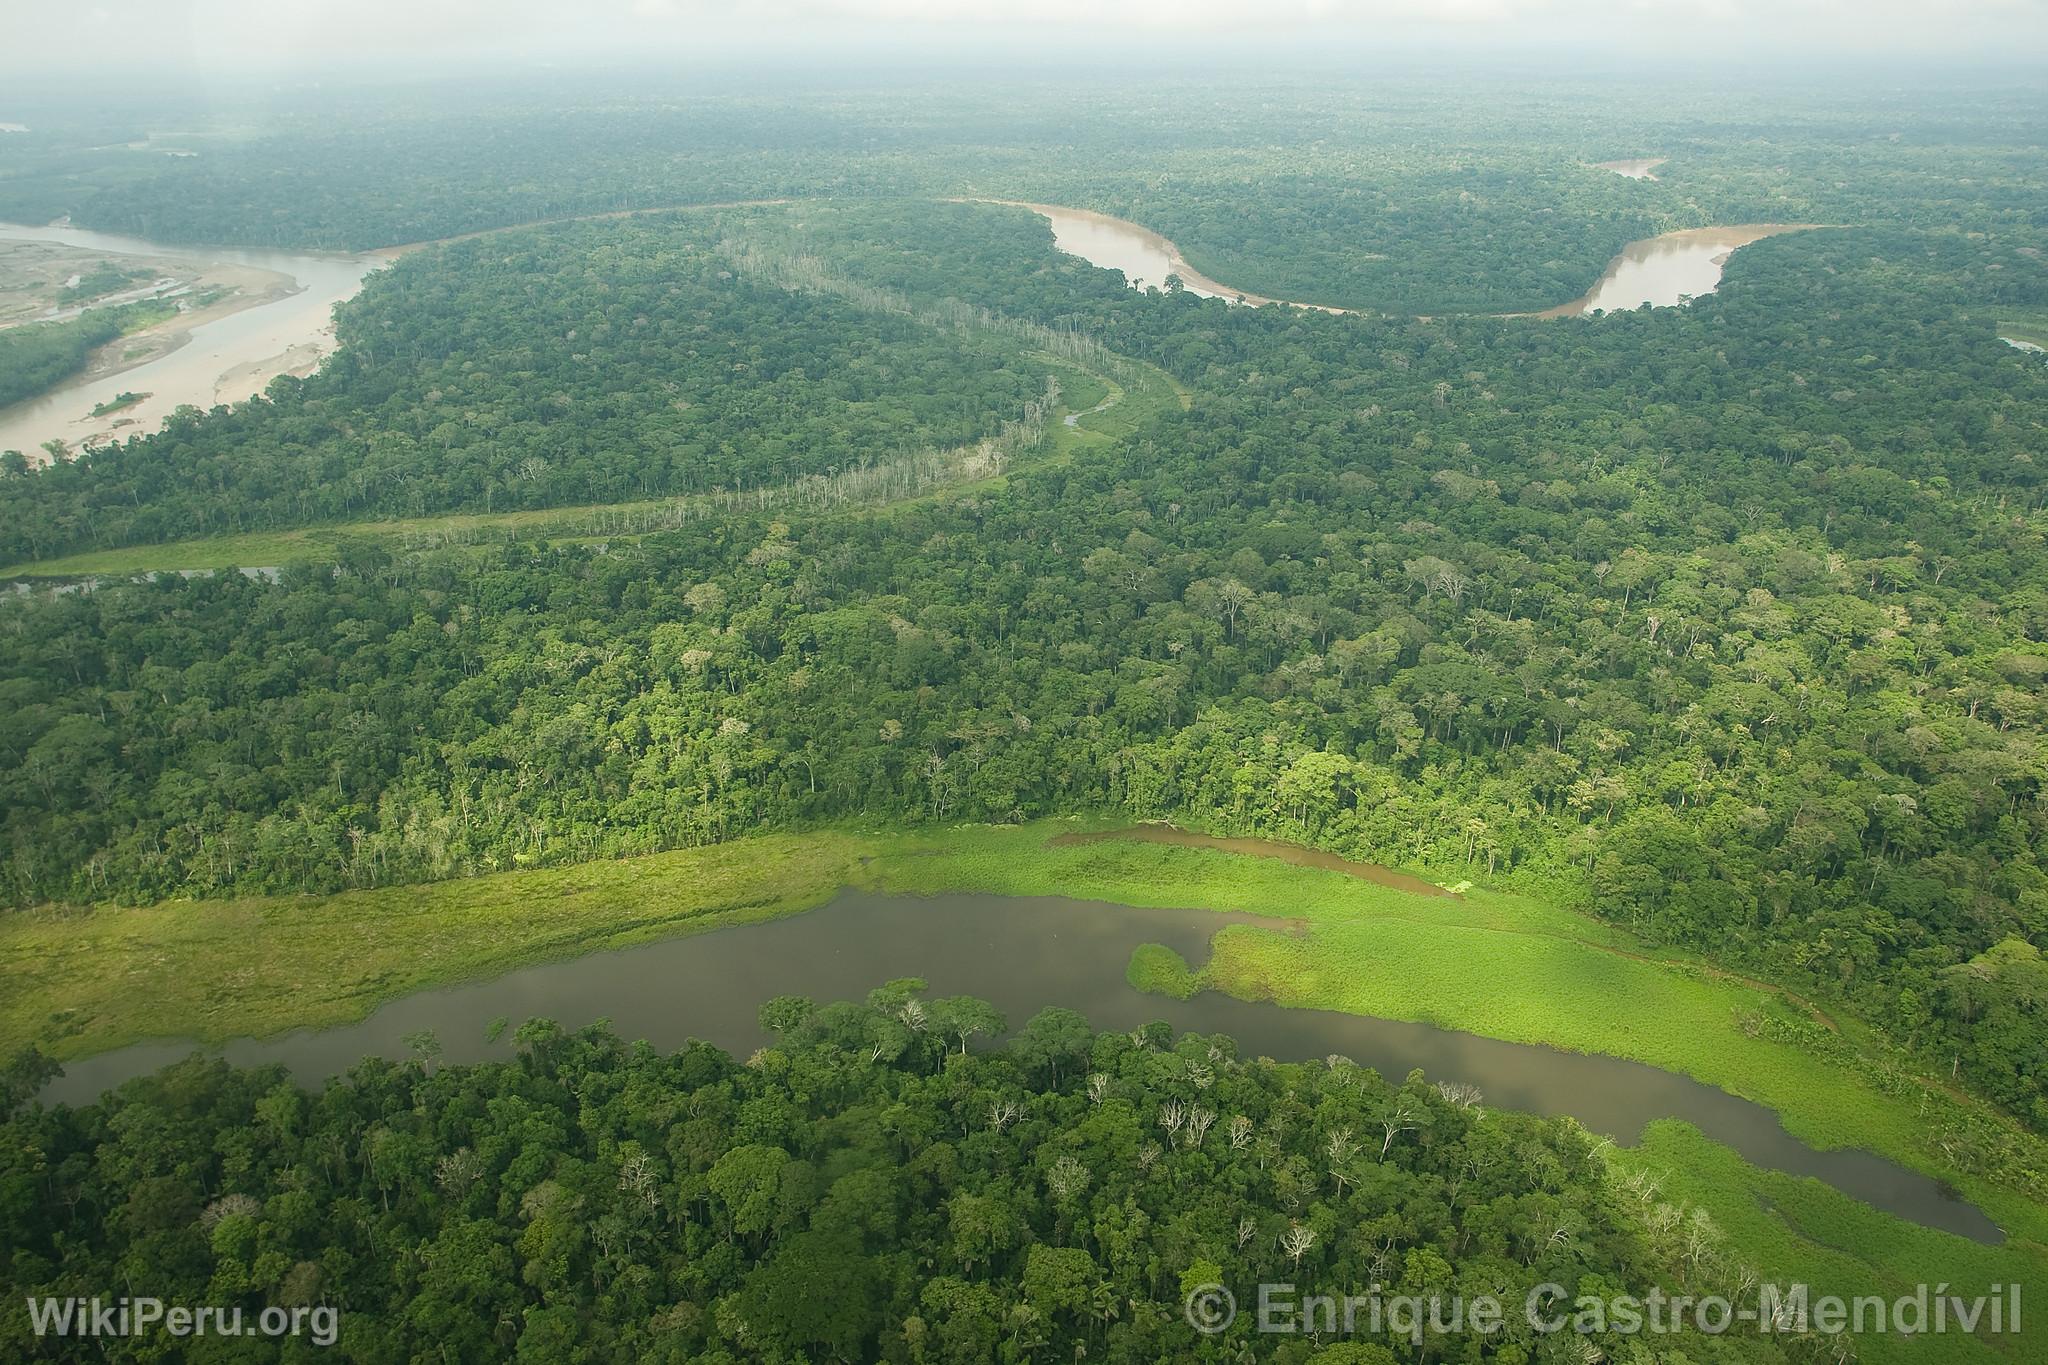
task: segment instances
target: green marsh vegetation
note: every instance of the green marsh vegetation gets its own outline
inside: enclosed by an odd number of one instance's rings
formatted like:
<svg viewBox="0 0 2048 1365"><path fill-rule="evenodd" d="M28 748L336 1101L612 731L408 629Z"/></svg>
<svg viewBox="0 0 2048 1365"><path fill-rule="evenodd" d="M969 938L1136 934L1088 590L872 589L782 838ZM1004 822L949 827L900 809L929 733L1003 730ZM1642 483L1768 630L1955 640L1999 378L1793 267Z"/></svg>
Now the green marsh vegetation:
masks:
<svg viewBox="0 0 2048 1365"><path fill-rule="evenodd" d="M2017 1282L2023 1286L2023 1303L2032 1301L2045 1270L2038 1242L1986 1247L1886 1216L1817 1182L1753 1167L1681 1122L1652 1123L1635 1146L1607 1149L1623 1190L1650 1192L1655 1201L1706 1209L1714 1224L1755 1270L1792 1282L1833 1285L1850 1295L1895 1298L1923 1283L1945 1282L1972 1295ZM2016 1353L1961 1334L1907 1338L1862 1332L1855 1341L1856 1358L1873 1362L1918 1361L1990 1362L2025 1357L2025 1333Z"/></svg>
<svg viewBox="0 0 2048 1365"><path fill-rule="evenodd" d="M408 116L343 134L308 126L144 175L16 165L0 195L68 204L88 222L192 236L225 221L277 243L365 246L691 198L804 201L512 230L409 255L344 311L341 355L312 378L42 475L0 478L0 555L19 573L283 564L280 581L162 581L0 604L0 876L15 907L0 932L33 988L5 1015L7 1034L70 1054L161 1032L209 1036L351 1017L400 991L590 946L814 904L847 878L900 890L1006 890L1285 914L1299 936L1232 926L1198 965L1141 954L1134 981L1378 1014L1651 1060L1771 1104L1810 1142L1862 1145L1953 1181L2014 1235L2000 1252L1946 1247L1660 1129L1639 1152L1773 1266L1839 1266L1882 1283L1920 1265L2039 1276L2048 915L2042 367L1996 341L2002 323L2045 315L2035 105L1991 95L1907 117L1845 100L1623 106L1543 120L1512 99L1465 104L1435 153L1422 148L1435 97L1392 88L1331 106L1232 96L1206 126L1148 132L1078 105L1069 151L1026 155L1027 135L948 105L721 110L686 126L647 108L477 140ZM1622 240L1701 220L1836 223L1741 249L1717 293L1688 307L1564 323L1468 316L1574 296ZM1346 318L1134 292L1054 250L1034 214L933 198L963 191L1104 208L1172 235L1200 268L1248 289L1387 310ZM1474 888L1430 902L1252 860L1115 844L1047 850L1037 819L1079 813L1302 841ZM539 199L490 162L514 146L559 176ZM1668 156L1653 183L1588 168L1621 152ZM181 985L178 968L226 954L234 989ZM878 496L835 496L847 469L902 470ZM342 968L331 991L292 990L309 962ZM379 926L361 971L348 965L356 923ZM1311 114L1355 144L1311 147ZM731 856L694 891L693 859ZM690 169L649 175L651 146Z"/></svg>
<svg viewBox="0 0 2048 1365"><path fill-rule="evenodd" d="M1927 1273L1974 1294L1993 1282L2041 1283L2040 1142L1852 1039L1833 1052L1750 1025L1757 1013L1793 1022L1807 1013L1768 987L1711 970L1692 956L1655 951L1610 926L1521 895L1481 892L1456 900L1420 896L1269 859L1117 841L1065 847L1048 844L1061 822L1018 828L966 828L915 835L832 834L750 839L685 852L326 897L191 903L73 915L16 914L0 925L0 964L27 987L1 1022L9 1048L32 1037L60 1057L165 1034L216 1039L349 1021L393 997L538 961L815 907L845 882L910 893L957 889L1241 911L1294 918L1299 934L1227 926L1198 970L1156 945L1133 956L1131 984L1184 999L1203 987L1628 1057L1678 1069L1777 1108L1794 1134L1820 1146L1862 1146L1956 1181L2014 1240L1988 1249L1877 1213L1815 1183L1755 1169L1681 1125L1654 1125L1639 1146L1609 1149L1618 1189L1660 1189L1652 1201L1705 1209L1728 1234L1727 1269L1810 1280L1842 1292L1898 1292ZM1998 1170L1965 1169L1950 1160L1970 1144L2000 1154ZM1964 1341L1934 1359L1983 1360L1982 1347ZM1891 1359L1877 1343L1865 1358Z"/></svg>
<svg viewBox="0 0 2048 1365"><path fill-rule="evenodd" d="M1127 980L1136 990L1183 1000L1191 998L1202 987L1202 979L1192 971L1184 958L1171 948L1156 944L1145 944L1134 950L1128 963Z"/></svg>
<svg viewBox="0 0 2048 1365"><path fill-rule="evenodd" d="M1181 1305L1196 1286L1220 1282L1251 1304L1260 1280L1502 1294L1510 1307L1499 1358L1529 1360L1541 1343L1518 1308L1529 1287L1552 1281L1592 1294L1718 1282L1740 1264L1711 1223L1692 1224L1693 1245L1657 1226L1576 1126L1463 1105L1420 1078L1387 1079L1340 1060L1287 1065L1240 1057L1229 1039L1151 1029L1098 1035L1072 1011L1044 1010L999 1049L986 1040L1006 1022L988 1005L893 981L856 1004L778 998L761 1013L777 1041L744 1063L700 1043L664 1057L595 1028L572 1033L539 1019L520 1025L511 1062L438 1067L430 1041L406 1064L369 1061L314 1095L274 1073L190 1061L88 1107L0 1116L0 1161L12 1253L0 1277L10 1295L68 1294L73 1283L113 1275L139 1240L165 1291L215 1303L339 1305L339 1347L352 1358L567 1359L580 1347L608 1360L848 1359L966 1365L993 1359L1227 1359L1256 1343L1269 1360L1327 1359L1304 1333L1265 1346L1247 1313L1214 1341L1191 1335ZM1826 1342L1793 1337L1738 1356L1692 1331L1663 1342L1705 1360L1805 1361ZM1367 1329L1348 1344L1351 1360L1388 1365L1405 1342ZM0 1319L0 1347L35 1351L25 1313Z"/></svg>
<svg viewBox="0 0 2048 1365"><path fill-rule="evenodd" d="M485 545L451 556L368 541L269 584L168 581L25 607L3 647L27 703L15 712L10 883L23 900L334 890L642 852L837 818L1002 819L1095 808L1146 818L1176 813L1483 884L1531 887L1839 1003L2026 1113L2040 1096L2024 954L1982 955L2039 933L2030 680L2042 669L2033 505L2040 377L1938 283L1956 272L2027 261L2011 247L1879 232L1810 233L1745 249L1721 293L1690 308L1574 326L1476 319L1428 323L1333 318L1139 295L1049 249L1042 220L1019 210L904 204L738 212L761 253L829 260L836 293L724 281L748 316L815 307L838 322L807 344L854 346L865 317L910 348L958 348L929 318L955 317L1010 367L981 374L998 405L1045 393L1047 334L1099 332L1072 346L1175 373L1190 402L1132 402L1086 420L1141 423L1043 467L900 505L754 509L736 492L713 514L628 542ZM204 504L215 523L293 522L296 508L370 500L491 502L498 477L531 502L585 503L614 490L610 455L529 457L509 438L470 447L499 474L466 480L419 438L456 413L435 372L371 352L284 395L1 488L16 542L140 537ZM357 301L368 317L459 287L506 300L538 240L514 233L494 257L476 243L412 258ZM638 219L566 230L637 280L669 242L725 241L724 215ZM943 419L998 432L1007 415L904 404L889 437ZM757 383L721 372L707 391L735 415L760 402ZM366 448L415 473L385 484L338 472ZM695 421L667 402L638 409L680 453ZM168 637L123 625L130 601L182 613ZM1916 277L1937 320L1901 330L1892 314ZM336 415L389 390L371 419L340 432ZM190 708L196 725L165 729L148 718L167 704ZM911 312L855 308L854 298L924 300ZM521 409L552 397L483 379ZM1647 374L1690 401L1646 402Z"/></svg>

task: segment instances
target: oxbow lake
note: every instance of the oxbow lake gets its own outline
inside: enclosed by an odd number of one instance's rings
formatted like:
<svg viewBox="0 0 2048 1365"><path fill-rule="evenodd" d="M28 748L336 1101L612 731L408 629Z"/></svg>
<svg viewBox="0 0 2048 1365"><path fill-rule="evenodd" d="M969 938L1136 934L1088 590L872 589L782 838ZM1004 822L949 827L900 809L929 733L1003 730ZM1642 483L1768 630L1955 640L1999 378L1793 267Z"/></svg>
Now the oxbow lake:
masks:
<svg viewBox="0 0 2048 1365"><path fill-rule="evenodd" d="M892 978L922 976L936 995L967 994L991 1000L1015 1026L1046 1005L1078 1009L1100 1028L1133 1028L1152 1021L1235 1038L1243 1055L1307 1061L1339 1053L1396 1079L1419 1067L1430 1079L1474 1083L1490 1105L1575 1117L1594 1130L1631 1142L1652 1119L1681 1118L1758 1165L1814 1178L1903 1218L1985 1242L2002 1240L1989 1218L1930 1178L1863 1151L1814 1151L1789 1135L1771 1110L1676 1074L1630 1061L1494 1040L1417 1024L1242 1001L1207 992L1185 1002L1141 994L1124 979L1129 955L1140 943L1161 943L1200 963L1211 935L1229 923L1254 923L1289 932L1288 922L1199 910L1140 908L1060 898L950 894L921 898L847 890L823 907L799 915L517 970L487 982L421 992L386 1004L358 1024L231 1043L217 1051L238 1065L281 1064L303 1083L319 1084L368 1054L404 1058L408 1034L432 1029L450 1062L509 1057L509 1035L521 1020L543 1016L575 1029L605 1018L622 1035L669 1051L696 1037L743 1057L770 1041L756 1021L760 1005L780 994L799 994L821 1002L857 998ZM43 1094L46 1100L78 1103L191 1054L192 1045L164 1042L132 1046L73 1062ZM484 1041L489 1024L501 1018L513 1025L495 1045Z"/></svg>

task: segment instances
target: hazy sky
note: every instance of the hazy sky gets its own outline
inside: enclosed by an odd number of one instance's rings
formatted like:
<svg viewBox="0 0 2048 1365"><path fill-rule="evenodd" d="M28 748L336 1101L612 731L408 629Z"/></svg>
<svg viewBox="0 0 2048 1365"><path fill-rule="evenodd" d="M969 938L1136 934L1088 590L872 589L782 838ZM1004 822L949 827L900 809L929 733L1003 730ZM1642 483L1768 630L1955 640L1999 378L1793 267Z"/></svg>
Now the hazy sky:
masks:
<svg viewBox="0 0 2048 1365"><path fill-rule="evenodd" d="M2048 0L435 0L0 0L0 66L13 71L42 70L81 55L206 72L267 70L397 60L440 63L479 58L582 61L609 56L719 59L801 49L811 58L960 48L988 53L1057 47L1130 55L1299 49L1326 54L1427 46L1482 53L1520 47L1580 46L1626 55L1709 53L1763 60L1797 55L1985 57L2010 63L2048 62Z"/></svg>

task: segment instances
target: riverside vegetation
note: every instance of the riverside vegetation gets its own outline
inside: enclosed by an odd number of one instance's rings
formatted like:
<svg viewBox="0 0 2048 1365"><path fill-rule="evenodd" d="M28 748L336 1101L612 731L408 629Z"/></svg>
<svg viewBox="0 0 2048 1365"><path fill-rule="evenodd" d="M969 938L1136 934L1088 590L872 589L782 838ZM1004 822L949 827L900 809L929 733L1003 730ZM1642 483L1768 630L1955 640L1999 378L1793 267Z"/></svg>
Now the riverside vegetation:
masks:
<svg viewBox="0 0 2048 1365"><path fill-rule="evenodd" d="M743 1064L702 1044L663 1058L596 1029L571 1033L538 1019L520 1027L516 1062L458 1067L367 1061L314 1096L271 1074L195 1060L85 1109L39 1110L0 1124L0 1193L12 1255L0 1275L12 1295L66 1295L144 1264L162 1295L220 1304L338 1305L350 1358L689 1361L829 1359L945 1363L1081 1358L1233 1360L1255 1342L1264 1358L1391 1365L1409 1344L1385 1329L1322 1350L1305 1333L1261 1340L1247 1311L1227 1334L1191 1337L1182 1300L1201 1284L1233 1284L1249 1304L1261 1279L1312 1285L1386 1285L1386 1294L1501 1296L1511 1311L1487 1358L1532 1361L1543 1345L1520 1311L1528 1290L1546 1282L1601 1296L1665 1286L1741 1293L1747 1271L1709 1215L1669 1202L1571 1123L1491 1111L1417 1076L1397 1084L1339 1058L1297 1066L1237 1057L1229 1040L1153 1030L1097 1035L1072 1011L1042 1011L996 1052L969 1046L1003 1025L991 1007L970 998L925 999L918 981L899 981L852 1005L779 998L762 1011L779 1041ZM1821 1360L1831 1344L1813 1333L1732 1344L1692 1332L1658 1342L1695 1360ZM24 1360L39 1348L21 1313L0 1320L0 1345ZM1468 1360L1473 1338L1443 1338Z"/></svg>
<svg viewBox="0 0 2048 1365"><path fill-rule="evenodd" d="M1112 806L1146 818L1177 812L1392 862L1583 897L1606 915L1841 999L2039 1123L2041 873L2038 733L2044 596L2038 549L2040 370L1968 316L1899 329L1895 260L1916 262L1929 293L1996 247L1817 232L1748 248L1721 293L1686 310L1573 329L1523 321L1375 322L1128 294L1049 250L1042 222L1022 211L925 204L835 211L778 209L564 230L617 262L750 227L760 252L837 252L838 293L734 275L721 286L736 313L809 309L815 347L869 315L853 298L918 287L1018 325L1064 323L1182 377L1196 397L1088 457L878 513L867 502L755 513L739 498L668 536L399 557L372 541L273 585L226 578L145 585L21 606L0 650L13 683L6 872L18 900L331 889L674 847L837 814L986 819ZM344 320L355 360L259 403L0 487L16 553L143 538L158 524L276 525L392 499L456 509L642 492L650 463L522 413L569 392L507 380L523 366L645 354L632 293L608 286L619 332L500 356L484 318L456 323L433 367L386 313L474 274L476 295L520 300L520 257L462 247L405 261ZM722 362L695 401L646 382L680 478L772 478L804 467L772 419L739 443L693 426L762 400ZM962 322L1013 366L980 369L990 435L1051 373L1013 329ZM882 437L970 436L962 419L878 405ZM936 348L953 324L881 312L882 335ZM629 406L615 373L599 411Z"/></svg>
<svg viewBox="0 0 2048 1365"><path fill-rule="evenodd" d="M30 323L0 330L0 407L38 394L84 367L94 349L125 334L175 315L175 305L153 300L109 307L91 308L66 321ZM27 452L8 452L11 457Z"/></svg>
<svg viewBox="0 0 2048 1365"><path fill-rule="evenodd" d="M1817 1040L1800 1026L1807 1006L1533 898L1474 889L1461 900L1419 896L1336 873L1252 858L1124 840L1074 845L1049 842L1065 823L896 835L760 836L682 852L335 896L152 906L90 916L32 914L13 917L0 933L0 969L24 986L0 1021L0 1041L34 1035L64 1057L179 1032L214 1040L355 1020L388 999L550 958L752 921L822 904L842 882L913 895L965 888L1006 896L1060 895L1135 905L1188 906L1307 918L1302 928L1341 982L1360 972L1368 991L1288 996L1293 1003L1356 1008L1509 1038L1601 1050L1683 1070L1772 1106L1805 1142L1868 1148L1955 1179L2008 1233L2005 1246L1984 1247L1877 1212L1820 1184L1751 1167L1682 1124L1652 1124L1637 1151L1609 1149L1623 1178L1684 1191L1670 1206L1741 1230L1728 1252L1774 1280L1802 1279L1842 1294L1882 1293L1933 1275L1972 1295L2015 1280L2037 1286L2044 1213L2033 1193L2048 1162L2040 1141L1911 1073L1908 1061L1861 1039ZM1949 1335L1909 1359L1988 1360L1994 1345ZM1257 995L1212 963L1192 982L1181 964L1173 995L1197 985ZM1882 1340L1858 1345L1868 1361L1898 1358Z"/></svg>
<svg viewBox="0 0 2048 1365"><path fill-rule="evenodd" d="M1473 171L1447 158L1412 213L1205 147L1159 148L1160 164L1238 166L1287 228L1205 179L1206 210L992 152L1006 197L1084 202L1167 231L1202 269L1261 292L1431 315L1342 317L1138 292L1053 250L1044 222L1024 210L953 202L927 131L871 158L812 157L837 183L798 182L781 150L703 157L687 198L834 198L522 228L409 254L341 312L341 352L315 376L44 472L0 478L0 555L17 575L264 564L280 574L117 582L0 605L0 779L10 943L80 943L97 931L179 946L240 914L288 925L298 894L348 915L481 906L478 925L524 920L520 877L794 832L895 830L1092 812L1297 840L1480 888L1427 917L1314 915L1303 939L1231 928L1204 965L1142 958L1137 980L1407 1016L1441 1007L1455 1026L1642 1056L1774 1103L1797 1131L1868 1146L1957 1180L2021 1242L1956 1270L1957 1282L2039 1271L2039 1131L2048 1125L2048 929L2041 684L2048 660L2040 462L2048 366L1998 341L1999 322L2048 310L2035 185L2007 152L2033 125L1996 104L1977 121L1845 151L1810 109L1783 166L1759 172L1732 141L1657 138L1658 182L1562 171L1544 187L1529 158L1587 142L1584 128L1473 128ZM284 184L231 160L115 183L27 166L0 193L74 205L98 225L193 236L202 220L357 246L649 204L656 188L596 159L538 204L448 178L439 197L408 178L450 149L336 175L358 216L253 212ZM1974 1256L1726 1161L1681 1131L1652 1131L1643 1150L1676 1162L1747 1249L1876 1278ZM1684 308L1557 322L1455 314L1551 304L1582 290L1619 241L1684 222L1686 194L1727 220L1840 223L1743 248L1715 294ZM1042 854L964 837L969 856L891 863L995 891L1019 880L1112 899L1204 896L1197 857L1109 848ZM1514 925L1536 924L1628 968L1630 990L1567 1019L1556 964L1487 938L1488 999L1439 963L1446 924L1497 897ZM217 1032L205 1009L119 1021L91 967L39 985L6 1020L14 1042ZM1398 270L1324 268L1343 233L1386 223ZM835 852L759 905L790 909L840 880ZM475 949L397 971L419 985L503 964ZM510 939L537 954L629 930L571 925ZM1416 156L1382 139L1352 173L1384 186ZM1487 225L1541 219L1539 271ZM1700 1029L1682 1039L1655 1012L1699 985ZM320 1008L343 1018L390 987L371 981ZM310 1021L226 1003L234 1028ZM397 889L521 868L508 882ZM1350 904L1313 878L1285 894ZM819 136L770 119L764 141ZM334 138L306 166L348 161Z"/></svg>

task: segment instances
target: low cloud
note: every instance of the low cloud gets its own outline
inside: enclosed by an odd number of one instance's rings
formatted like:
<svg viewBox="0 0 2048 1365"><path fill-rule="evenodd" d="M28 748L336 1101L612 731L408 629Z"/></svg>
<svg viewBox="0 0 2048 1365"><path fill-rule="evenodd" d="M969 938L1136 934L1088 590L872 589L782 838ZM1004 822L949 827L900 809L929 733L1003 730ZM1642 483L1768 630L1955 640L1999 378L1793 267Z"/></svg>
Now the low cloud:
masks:
<svg viewBox="0 0 2048 1365"><path fill-rule="evenodd" d="M1156 47L1320 45L1449 44L1480 50L1519 46L1586 46L1675 55L1706 50L1776 57L1812 54L1982 55L2012 60L2048 54L2048 3L2039 0L1737 0L1224 0L727 0L104 0L98 5L18 4L9 19L5 69L30 72L88 59L119 64L239 68L445 56L527 57L792 52L1030 41L1085 51L1090 42Z"/></svg>

